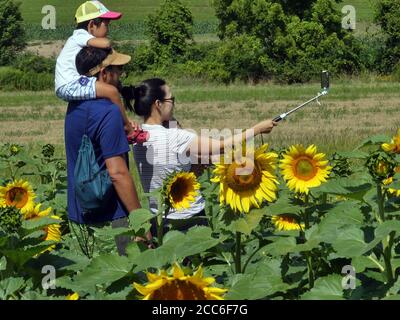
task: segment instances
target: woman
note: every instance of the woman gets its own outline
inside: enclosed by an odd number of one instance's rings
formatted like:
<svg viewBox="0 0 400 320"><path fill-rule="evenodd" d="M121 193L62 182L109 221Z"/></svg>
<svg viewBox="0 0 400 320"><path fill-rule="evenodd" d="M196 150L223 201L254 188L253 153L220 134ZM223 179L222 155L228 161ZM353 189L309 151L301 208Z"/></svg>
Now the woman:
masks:
<svg viewBox="0 0 400 320"><path fill-rule="evenodd" d="M243 133L221 141L207 137L199 136L192 132L178 128L177 124L173 125L173 112L175 99L170 88L163 79L154 78L143 81L139 86L121 90L126 104L130 104L134 99L134 110L137 115L144 117L144 123L141 128L149 133L149 139L144 143L134 145L134 156L140 174L143 187L145 192L150 192L161 187L165 178L170 174L174 172L190 171L192 162L198 163L194 157L202 156L204 160L204 150L201 146L208 146L208 153L206 148L206 157L218 153L223 153L225 145L232 145L232 141L239 141L244 137ZM174 229L185 230L196 224L206 224L204 210L205 202L200 194L187 210L179 211L172 209L166 217ZM271 120L266 120L245 131L246 139L262 133L270 133L276 123ZM150 198L150 208L153 212L157 212L157 200ZM190 157L186 156L190 149ZM203 221L198 217L204 217Z"/></svg>

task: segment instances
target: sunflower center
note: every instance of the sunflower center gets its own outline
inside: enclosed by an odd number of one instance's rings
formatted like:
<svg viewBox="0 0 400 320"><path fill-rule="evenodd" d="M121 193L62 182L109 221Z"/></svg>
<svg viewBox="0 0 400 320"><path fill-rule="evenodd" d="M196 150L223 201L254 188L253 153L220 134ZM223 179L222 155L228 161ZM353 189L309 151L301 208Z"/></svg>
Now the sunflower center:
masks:
<svg viewBox="0 0 400 320"><path fill-rule="evenodd" d="M7 206L14 206L19 209L23 208L26 204L28 201L28 193L24 188L14 187L6 192L6 202Z"/></svg>
<svg viewBox="0 0 400 320"><path fill-rule="evenodd" d="M181 202L188 194L191 190L191 186L189 182L185 179L178 179L172 184L170 193L172 197L174 202Z"/></svg>
<svg viewBox="0 0 400 320"><path fill-rule="evenodd" d="M296 177L302 180L308 181L309 180L316 176L317 172L317 168L314 162L314 161L307 157L300 157L300 158L296 160L294 167L294 173Z"/></svg>
<svg viewBox="0 0 400 320"><path fill-rule="evenodd" d="M388 167L386 163L382 161L380 161L377 166L376 169L377 173L381 175L386 175L388 171Z"/></svg>
<svg viewBox="0 0 400 320"><path fill-rule="evenodd" d="M203 290L189 281L184 281L176 279L177 280L170 281L158 289L154 291L152 296L152 300L208 300Z"/></svg>
<svg viewBox="0 0 400 320"><path fill-rule="evenodd" d="M395 137L394 142L395 146L393 151L396 153L400 153L400 137Z"/></svg>
<svg viewBox="0 0 400 320"><path fill-rule="evenodd" d="M261 176L261 171L251 159L245 158L241 164L233 163L229 166L227 173L227 183L230 188L237 191L247 190L259 186L261 180L262 174Z"/></svg>
<svg viewBox="0 0 400 320"><path fill-rule="evenodd" d="M281 217L278 219L282 222L287 223L296 223L295 219L291 217L285 216Z"/></svg>

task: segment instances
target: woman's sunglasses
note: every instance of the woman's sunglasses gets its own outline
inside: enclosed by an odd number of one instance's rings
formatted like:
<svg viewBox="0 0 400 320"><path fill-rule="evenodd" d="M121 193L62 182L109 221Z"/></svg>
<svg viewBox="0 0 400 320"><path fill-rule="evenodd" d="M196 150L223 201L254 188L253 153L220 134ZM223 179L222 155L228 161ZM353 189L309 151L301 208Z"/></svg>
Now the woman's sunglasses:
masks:
<svg viewBox="0 0 400 320"><path fill-rule="evenodd" d="M161 101L171 101L173 106L175 105L175 97L171 97L171 98L164 99Z"/></svg>

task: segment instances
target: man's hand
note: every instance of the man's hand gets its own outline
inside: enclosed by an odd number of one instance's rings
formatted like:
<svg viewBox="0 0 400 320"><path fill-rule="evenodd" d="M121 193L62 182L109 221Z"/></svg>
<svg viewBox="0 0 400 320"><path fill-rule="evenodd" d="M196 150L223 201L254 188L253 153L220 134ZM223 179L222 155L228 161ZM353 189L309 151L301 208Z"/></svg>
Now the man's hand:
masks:
<svg viewBox="0 0 400 320"><path fill-rule="evenodd" d="M154 245L152 236L150 232L150 231L146 233L146 239L142 237L135 237L134 241L139 242L144 242L144 243L148 245L146 246L150 249L155 249L155 245Z"/></svg>

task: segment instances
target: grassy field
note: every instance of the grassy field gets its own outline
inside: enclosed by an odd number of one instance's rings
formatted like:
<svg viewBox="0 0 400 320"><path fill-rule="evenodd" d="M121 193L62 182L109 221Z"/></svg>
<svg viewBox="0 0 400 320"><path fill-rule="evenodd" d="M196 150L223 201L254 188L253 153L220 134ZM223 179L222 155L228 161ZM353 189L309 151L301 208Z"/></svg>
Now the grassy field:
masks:
<svg viewBox="0 0 400 320"><path fill-rule="evenodd" d="M348 5L353 5L356 10L356 14L357 20L358 22L371 23L373 22L374 14L374 5L376 1L370 0L345 0L336 6L340 7L338 8L343 8L343 6Z"/></svg>
<svg viewBox="0 0 400 320"><path fill-rule="evenodd" d="M309 144L314 142L324 151L328 153L350 150L370 135L379 134L393 135L400 126L400 84L375 81L341 80L334 83L330 94L321 101L322 105L311 105L296 113L278 126L271 135L265 135L264 140L270 143L272 147L279 148L295 143ZM273 117L283 112L315 95L319 88L318 84L313 84L294 86L280 86L268 84L254 86L240 85L223 86L203 85L185 85L178 83L172 85L177 101L175 114L184 127L193 129L200 133L200 129L237 129L246 128L261 120ZM66 107L67 106L50 92L36 92L0 93L0 138L3 143L10 142L25 144L28 148L37 149L41 144L50 143L56 144L59 152L63 152L63 124Z"/></svg>
<svg viewBox="0 0 400 320"><path fill-rule="evenodd" d="M36 40L49 40L66 39L71 33L73 29L75 10L84 0L70 0L66 1L58 0L23 0L21 7L23 17L26 24L26 29L29 39ZM113 23L110 36L115 40L141 40L145 39L144 30L145 30L144 21L148 14L153 13L162 4L163 0L104 0L103 2L112 10L123 12L125 16L121 20ZM205 39L214 38L217 28L217 21L213 4L213 0L182 0L185 5L190 9L193 14L195 23L194 30L194 34L207 35ZM373 0L346 0L336 5L339 9L348 4L353 5L356 10L357 20L359 24L358 29L363 31L373 22ZM56 8L57 30L43 30L41 27L41 21L44 16L41 12L44 5L52 5Z"/></svg>
<svg viewBox="0 0 400 320"><path fill-rule="evenodd" d="M84 0L67 0L69 1L55 0L51 1L45 0L23 0L21 7L22 14L26 25L26 30L29 38L35 40L54 40L67 38L71 33L74 27L74 17L76 9ZM111 10L122 12L124 15L121 20L113 22L110 37L115 40L120 40L145 39L144 32L145 31L144 20L149 14L153 13L159 8L163 1L159 0L107 0L102 2ZM194 34L208 34L216 32L217 22L214 9L212 5L212 0L183 0L183 2L191 11L194 17ZM41 27L41 22L44 15L41 11L44 5L51 5L56 8L57 30L43 30Z"/></svg>
<svg viewBox="0 0 400 320"><path fill-rule="evenodd" d="M40 23L42 19L43 15L41 12L43 6L47 5L51 5L55 7L57 12L57 21L61 24L69 24L74 23L74 17L76 9L85 1L83 0L23 0L21 7L23 16L25 21L31 23ZM102 1L110 10L122 12L124 16L122 21L128 22L137 21L142 21L148 14L153 13L158 9L163 2L163 0L104 0ZM181 0L192 12L196 20L206 20L215 19L215 15L211 0Z"/></svg>

